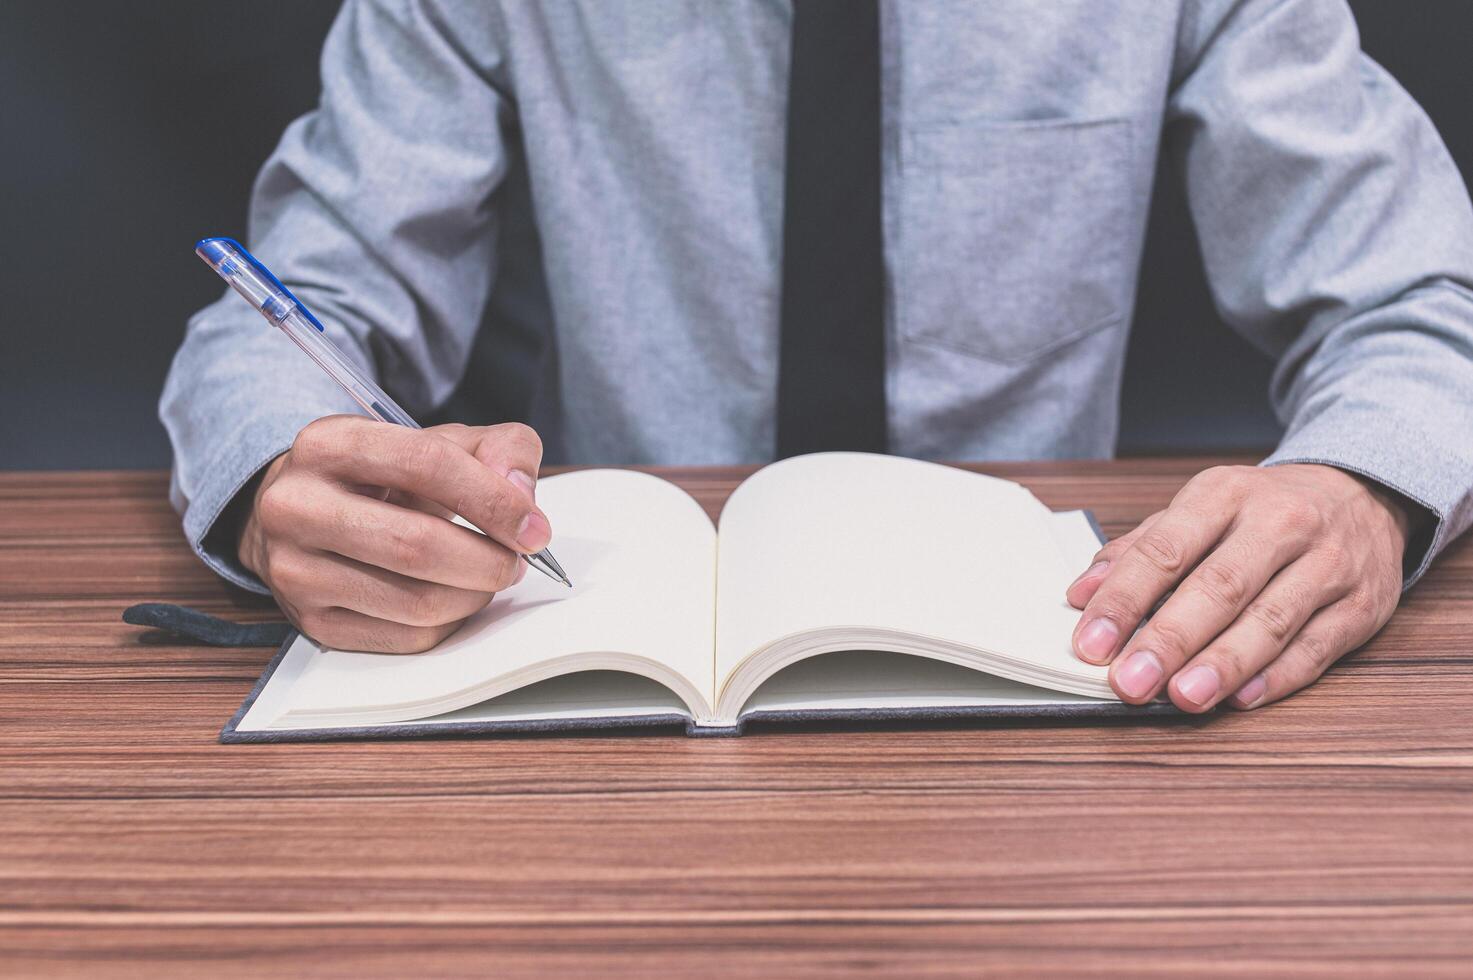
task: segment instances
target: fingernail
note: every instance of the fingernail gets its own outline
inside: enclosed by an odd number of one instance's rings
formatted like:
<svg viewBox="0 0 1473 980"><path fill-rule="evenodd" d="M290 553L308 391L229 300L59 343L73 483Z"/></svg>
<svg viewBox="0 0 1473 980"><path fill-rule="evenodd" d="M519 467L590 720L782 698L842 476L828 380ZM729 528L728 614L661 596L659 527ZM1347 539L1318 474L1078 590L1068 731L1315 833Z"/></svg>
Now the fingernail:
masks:
<svg viewBox="0 0 1473 980"><path fill-rule="evenodd" d="M542 550L549 543L551 536L551 529L546 519L539 512L533 511L522 521L516 536L517 544L528 552L534 552Z"/></svg>
<svg viewBox="0 0 1473 980"><path fill-rule="evenodd" d="M1105 618L1096 618L1084 626L1076 639L1076 650L1081 659L1097 664L1104 663L1114 651L1119 637L1119 629L1113 622Z"/></svg>
<svg viewBox="0 0 1473 980"><path fill-rule="evenodd" d="M529 499L535 499L535 482L531 476L525 472L517 469L512 469L507 475L507 479L525 491Z"/></svg>
<svg viewBox="0 0 1473 980"><path fill-rule="evenodd" d="M513 581L513 585L520 583L526 575L528 564L524 561L518 560L518 569Z"/></svg>
<svg viewBox="0 0 1473 980"><path fill-rule="evenodd" d="M1267 683L1265 675L1261 673L1252 678L1239 689L1234 696L1235 700L1244 707L1253 707L1264 698L1267 692Z"/></svg>
<svg viewBox="0 0 1473 980"><path fill-rule="evenodd" d="M1069 586L1070 591L1077 585L1087 579L1096 575L1103 574L1110 566L1110 562L1106 561L1100 561L1091 566L1077 577Z"/></svg>
<svg viewBox="0 0 1473 980"><path fill-rule="evenodd" d="M1209 665L1201 664L1192 667L1178 675L1175 682L1177 691L1182 697L1196 705L1204 705L1210 703L1217 694L1220 686L1220 679L1216 670Z"/></svg>
<svg viewBox="0 0 1473 980"><path fill-rule="evenodd" d="M1135 651L1116 668L1115 679L1118 688L1127 696L1133 698L1143 698L1149 696L1159 684L1163 674L1162 666L1155 654L1149 651Z"/></svg>

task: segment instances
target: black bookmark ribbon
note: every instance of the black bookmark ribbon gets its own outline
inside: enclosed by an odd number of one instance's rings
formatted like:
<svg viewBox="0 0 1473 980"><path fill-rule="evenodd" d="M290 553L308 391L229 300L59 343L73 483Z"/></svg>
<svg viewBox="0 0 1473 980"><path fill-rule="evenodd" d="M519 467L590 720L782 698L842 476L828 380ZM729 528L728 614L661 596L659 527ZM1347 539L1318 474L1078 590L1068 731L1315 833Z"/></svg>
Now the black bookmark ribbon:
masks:
<svg viewBox="0 0 1473 980"><path fill-rule="evenodd" d="M123 621L132 625L157 629L181 638L210 646L229 647L279 647L292 632L290 623L278 622L244 624L228 621L187 607L164 603L145 603L128 607L122 614Z"/></svg>

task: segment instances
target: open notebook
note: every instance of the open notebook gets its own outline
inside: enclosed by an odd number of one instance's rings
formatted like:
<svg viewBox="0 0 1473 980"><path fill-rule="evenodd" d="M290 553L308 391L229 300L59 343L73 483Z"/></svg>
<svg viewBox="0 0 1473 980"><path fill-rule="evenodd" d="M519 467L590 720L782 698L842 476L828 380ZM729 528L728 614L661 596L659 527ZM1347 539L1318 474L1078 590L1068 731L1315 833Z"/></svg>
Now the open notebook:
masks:
<svg viewBox="0 0 1473 980"><path fill-rule="evenodd" d="M716 529L696 501L668 481L629 470L586 470L543 479L536 492L555 529L555 551L574 583L572 591L530 573L432 651L414 656L325 650L300 634L289 640L220 738L227 742L684 724L690 734L736 733L748 720L1139 713L1115 699L1102 668L1083 663L1070 652L1070 636L1078 615L1063 598L1067 586L1099 548L1099 535L1086 512L1052 513L1019 484L913 459L829 452L790 459L760 469L731 495Z"/></svg>

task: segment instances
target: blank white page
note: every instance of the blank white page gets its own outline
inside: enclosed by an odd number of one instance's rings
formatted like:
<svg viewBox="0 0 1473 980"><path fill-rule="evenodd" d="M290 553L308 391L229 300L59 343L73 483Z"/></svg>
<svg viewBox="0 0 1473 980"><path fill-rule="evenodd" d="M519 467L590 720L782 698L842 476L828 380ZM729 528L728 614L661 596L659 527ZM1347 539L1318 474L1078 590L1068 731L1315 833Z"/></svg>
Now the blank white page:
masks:
<svg viewBox="0 0 1473 980"><path fill-rule="evenodd" d="M1070 582L1091 566L1094 555L1104 546L1095 525L1085 511L1054 512L1051 525L1064 565L1064 571Z"/></svg>
<svg viewBox="0 0 1473 980"><path fill-rule="evenodd" d="M711 653L714 609L715 531L701 507L681 489L652 475L620 470L589 470L546 478L539 483L536 495L554 530L551 548L574 584L571 591L529 568L521 583L499 595L457 633L430 652L416 655L391 655L324 650L312 657L286 697L287 719L298 725L397 721L461 708L485 698L474 689L510 675L534 681L568 671L568 659L600 654L654 661L685 677L704 701L713 689ZM593 669L611 667L607 657L586 664Z"/></svg>
<svg viewBox="0 0 1473 980"><path fill-rule="evenodd" d="M1063 557L1052 513L1020 485L943 466L904 458L833 452L793 458L765 468L742 484L727 503L721 520L718 562L717 667L718 684L753 651L793 634L839 628L890 631L972 647L1100 684L1104 670L1078 661L1069 645L1077 615L1063 595L1076 570Z"/></svg>

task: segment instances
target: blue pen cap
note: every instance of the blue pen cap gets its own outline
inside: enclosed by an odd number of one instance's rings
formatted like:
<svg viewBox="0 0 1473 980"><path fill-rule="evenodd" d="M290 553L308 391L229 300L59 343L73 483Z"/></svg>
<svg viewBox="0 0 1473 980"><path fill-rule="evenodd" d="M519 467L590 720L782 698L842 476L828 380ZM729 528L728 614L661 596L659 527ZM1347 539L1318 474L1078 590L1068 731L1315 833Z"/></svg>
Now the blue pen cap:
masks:
<svg viewBox="0 0 1473 980"><path fill-rule="evenodd" d="M236 240L226 237L211 237L196 242L195 253L230 285L270 320L277 323L295 309L320 332L324 331L323 325L291 292L284 284Z"/></svg>
<svg viewBox="0 0 1473 980"><path fill-rule="evenodd" d="M205 261L213 267L219 266L223 261L229 257L232 246L239 251L240 247L232 238L204 238L195 245L195 252Z"/></svg>

